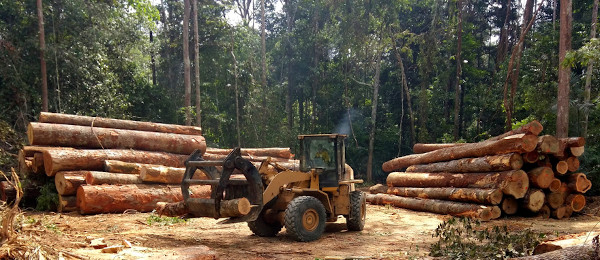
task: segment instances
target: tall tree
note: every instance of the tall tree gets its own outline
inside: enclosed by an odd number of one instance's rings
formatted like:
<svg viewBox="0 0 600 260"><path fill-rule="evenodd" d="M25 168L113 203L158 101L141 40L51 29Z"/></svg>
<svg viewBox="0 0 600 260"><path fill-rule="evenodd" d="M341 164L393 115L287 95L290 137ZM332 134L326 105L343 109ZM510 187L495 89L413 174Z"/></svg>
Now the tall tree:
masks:
<svg viewBox="0 0 600 260"><path fill-rule="evenodd" d="M588 134L587 135L588 129L589 110L591 95L591 82L594 64L593 60L590 60L586 70L586 77L584 89L584 105L587 107L584 110L583 128L582 133L582 137L586 138ZM592 12L592 17L590 33L590 39L596 38L596 28L598 17L598 8L599 0L594 0Z"/></svg>
<svg viewBox="0 0 600 260"><path fill-rule="evenodd" d="M462 35L463 31L462 27L463 22L462 13L462 0L458 0L457 3L458 20L457 39L456 62L455 86L454 111L454 139L457 140L460 138L460 130L461 120L460 116L461 102L461 90L462 60L461 56L462 46Z"/></svg>
<svg viewBox="0 0 600 260"><path fill-rule="evenodd" d="M375 74L373 78L372 86L373 90L372 103L371 114L370 127L368 149L367 172L367 181L373 181L373 163L375 135L376 129L377 107L379 95L380 79L381 64L382 54L377 49L377 55L375 63Z"/></svg>
<svg viewBox="0 0 600 260"><path fill-rule="evenodd" d="M184 6L183 29L183 49L184 71L184 81L185 95L184 99L185 113L185 125L191 125L192 118L190 108L191 110L191 90L190 69L189 46L189 29L190 7L190 0L184 0Z"/></svg>
<svg viewBox="0 0 600 260"><path fill-rule="evenodd" d="M44 26L43 13L42 0L37 0L37 11L39 32L40 64L41 71L42 97L42 111L47 112L48 110L48 95L47 76L45 56L46 47L45 44L45 39Z"/></svg>
<svg viewBox="0 0 600 260"><path fill-rule="evenodd" d="M567 53L571 49L572 11L572 0L560 0L560 27L559 50L558 86L557 111L557 120L556 137L561 138L568 137L569 119L569 99L571 70L570 66L566 66L563 62Z"/></svg>
<svg viewBox="0 0 600 260"><path fill-rule="evenodd" d="M244 26L248 26L252 20L252 13L251 9L252 5L252 0L234 0L235 5L236 3L237 10L239 13L242 19Z"/></svg>
<svg viewBox="0 0 600 260"><path fill-rule="evenodd" d="M265 0L261 0L261 81L262 91L266 91L267 80L266 65L266 30L265 9Z"/></svg>
<svg viewBox="0 0 600 260"><path fill-rule="evenodd" d="M202 116L201 115L202 110L201 107L201 101L200 78L200 67L199 44L198 21L198 3L197 5L198 0L190 0L193 1L193 17L194 43L194 64L195 74L194 72L195 80L195 90L196 122L196 126L201 127Z"/></svg>

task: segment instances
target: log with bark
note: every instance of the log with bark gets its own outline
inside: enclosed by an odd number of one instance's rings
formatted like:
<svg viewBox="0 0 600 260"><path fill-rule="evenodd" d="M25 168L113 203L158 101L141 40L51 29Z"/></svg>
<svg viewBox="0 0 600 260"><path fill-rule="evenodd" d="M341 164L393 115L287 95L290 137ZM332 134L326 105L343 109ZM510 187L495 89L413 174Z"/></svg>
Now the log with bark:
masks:
<svg viewBox="0 0 600 260"><path fill-rule="evenodd" d="M528 172L529 179L531 186L541 188L548 188L553 180L554 180L554 173L551 168L545 167L538 167Z"/></svg>
<svg viewBox="0 0 600 260"><path fill-rule="evenodd" d="M282 163L286 163L292 161L289 159L277 157L259 156L249 156L243 155L242 157L252 162L261 162L268 159L269 157L271 162ZM227 155L219 154L214 154L206 152L202 156L203 160L215 161L221 161L225 159Z"/></svg>
<svg viewBox="0 0 600 260"><path fill-rule="evenodd" d="M542 254L538 254L531 256L520 257L514 259L529 260L575 260L573 259L582 260L596 260L600 258L600 245L598 241L598 236L595 236L585 240L586 242L582 244L564 247L560 249L548 252Z"/></svg>
<svg viewBox="0 0 600 260"><path fill-rule="evenodd" d="M68 196L58 195L59 200L58 205L58 212L68 212L77 211L78 209L76 203L76 196Z"/></svg>
<svg viewBox="0 0 600 260"><path fill-rule="evenodd" d="M512 215L516 213L517 212L519 207L519 203L518 200L511 196L504 196L504 198L501 204L501 208L504 213L508 215Z"/></svg>
<svg viewBox="0 0 600 260"><path fill-rule="evenodd" d="M550 208L555 209L556 209L564 205L565 201L565 199L562 195L561 193L555 192L547 192L545 197L546 203Z"/></svg>
<svg viewBox="0 0 600 260"><path fill-rule="evenodd" d="M129 162L134 162L154 164L176 167L184 167L184 162L188 156L158 152L139 151L124 149L103 149L99 150L77 149L72 150L56 149L58 150L51 149L44 151L44 163L45 171L48 176L54 176L58 171L79 170L103 170L105 160L117 160Z"/></svg>
<svg viewBox="0 0 600 260"><path fill-rule="evenodd" d="M559 146L559 140L555 137L551 135L545 135L543 136L539 136L538 138L537 151L543 154L553 154L558 152Z"/></svg>
<svg viewBox="0 0 600 260"><path fill-rule="evenodd" d="M542 132L543 128L543 127L539 121L535 120L533 121L520 127L520 128L506 132L500 135L487 139L488 141L493 140L499 140L512 135L521 134L527 134L538 135Z"/></svg>
<svg viewBox="0 0 600 260"><path fill-rule="evenodd" d="M411 198L385 194L367 194L366 196L368 201L372 204L381 205L392 205L398 207L419 211L423 211L441 214L447 214L455 216L476 218L485 221L491 220L494 215L491 208L496 206L485 206L467 203L431 199Z"/></svg>
<svg viewBox="0 0 600 260"><path fill-rule="evenodd" d="M537 144L537 137L533 135L520 134L506 137L502 139L494 141L487 141L442 149L426 153L409 155L393 159L383 164L383 171L390 172L399 169L405 168L412 165L423 164L472 157L481 157L491 155L497 155L511 153L525 153L534 150Z"/></svg>
<svg viewBox="0 0 600 260"><path fill-rule="evenodd" d="M581 194L571 194L566 197L565 201L566 205L572 208L574 212L579 212L584 208L586 204L586 199L584 198L586 197Z"/></svg>
<svg viewBox="0 0 600 260"><path fill-rule="evenodd" d="M581 137L569 137L567 138L559 138L559 141L565 144L566 147L581 147L585 145L585 138Z"/></svg>
<svg viewBox="0 0 600 260"><path fill-rule="evenodd" d="M426 199L434 199L454 201L475 203L477 204L498 205L502 200L503 194L500 189L488 189L466 188L441 187L431 188L398 187L390 187L386 193L404 197L416 197Z"/></svg>
<svg viewBox="0 0 600 260"><path fill-rule="evenodd" d="M374 194L383 193L387 193L388 189L388 186L381 184L377 184L370 187L369 188L369 193Z"/></svg>
<svg viewBox="0 0 600 260"><path fill-rule="evenodd" d="M153 210L156 206L157 202L177 202L183 200L181 189L177 186L157 185L132 184L128 185L84 185L79 187L77 193L77 205L81 214L116 213L121 213L128 209L132 209L141 212L148 212ZM192 197L201 198L210 198L211 186L190 186Z"/></svg>
<svg viewBox="0 0 600 260"><path fill-rule="evenodd" d="M268 148L241 148L240 152L243 156L260 157L274 157L287 159L291 159L294 157L292 153L290 148L283 148L272 147ZM213 154L228 155L233 149L228 149L212 148L208 147L206 151L208 153Z"/></svg>
<svg viewBox="0 0 600 260"><path fill-rule="evenodd" d="M110 173L106 172L94 171L88 171L85 176L86 184L91 185L114 184L141 184L142 182L138 175L130 174Z"/></svg>
<svg viewBox="0 0 600 260"><path fill-rule="evenodd" d="M193 135L202 135L202 131L200 127L157 123L149 122L126 120L99 117L81 116L75 115L40 112L39 122L46 123L63 124L72 125L89 126L109 128L134 130L156 132L180 134Z"/></svg>
<svg viewBox="0 0 600 260"><path fill-rule="evenodd" d="M555 209L552 209L551 212L551 216L556 219L560 219L559 220L565 217L566 213L566 210L567 206L563 205L562 205Z"/></svg>
<svg viewBox="0 0 600 260"><path fill-rule="evenodd" d="M537 216L544 219L548 219L551 215L551 208L547 205L543 205L541 209L537 212Z"/></svg>
<svg viewBox="0 0 600 260"><path fill-rule="evenodd" d="M504 171L521 169L523 165L523 159L521 155L517 153L511 153L509 154L497 155L474 158L467 158L443 162L409 166L406 170L406 172L464 172L462 173L471 172L485 172Z"/></svg>
<svg viewBox="0 0 600 260"><path fill-rule="evenodd" d="M591 182L589 181L584 173L573 173L568 176L568 187L571 191L583 193L587 192L591 187Z"/></svg>
<svg viewBox="0 0 600 260"><path fill-rule="evenodd" d="M538 161L540 157L540 154L535 150L524 154L523 155L523 161L527 163L534 163Z"/></svg>
<svg viewBox="0 0 600 260"><path fill-rule="evenodd" d="M171 203L161 202L157 203L156 210L157 214L173 217L187 215L189 214L195 217L217 217L217 215L213 199L191 198L185 202L183 201ZM247 198L237 198L239 199L225 200L220 201L220 217L236 217L246 215L250 212L251 205Z"/></svg>
<svg viewBox="0 0 600 260"><path fill-rule="evenodd" d="M549 191L554 192L559 192L560 188L562 184L562 183L559 179L555 178L551 181L551 182L548 188Z"/></svg>
<svg viewBox="0 0 600 260"><path fill-rule="evenodd" d="M194 150L199 149L203 152L206 150L206 143L204 137L200 136L162 133L141 131L95 127L68 125L41 123L31 122L27 131L28 141L32 145L68 146L73 147L115 149L133 149L149 151L157 151L181 154L191 154Z"/></svg>
<svg viewBox="0 0 600 260"><path fill-rule="evenodd" d="M533 252L534 255L537 255L569 247L577 245L580 245L592 240L596 236L600 235L600 232L585 232L583 233L573 234L569 234L561 236L551 240L543 242L536 246Z"/></svg>
<svg viewBox="0 0 600 260"><path fill-rule="evenodd" d="M57 191L59 195L75 195L78 187L86 183L85 176L89 171L62 171L55 174L54 180Z"/></svg>
<svg viewBox="0 0 600 260"><path fill-rule="evenodd" d="M526 173L521 170L510 171L491 173L470 173L466 174L450 173L416 173L394 172L389 174L387 178L387 186L410 187L446 187L469 188L500 188L504 194L512 195L516 198L523 198L529 187L529 179Z"/></svg>
<svg viewBox="0 0 600 260"><path fill-rule="evenodd" d="M537 212L541 209L544 204L545 200L545 194L541 189L537 189L533 188L531 190L530 188L524 197L520 205L525 209L529 210L531 212Z"/></svg>
<svg viewBox="0 0 600 260"><path fill-rule="evenodd" d="M139 180L146 182L154 182L168 184L180 184L185 173L185 168L170 167L161 165L151 164L131 163L114 160L105 160L105 170L109 172L139 175ZM198 169L192 178L197 179L207 179L207 175Z"/></svg>
<svg viewBox="0 0 600 260"><path fill-rule="evenodd" d="M33 157L32 164L32 169L34 173L40 174L44 174L44 168L43 153L39 152L35 152Z"/></svg>
<svg viewBox="0 0 600 260"><path fill-rule="evenodd" d="M25 152L21 149L18 154L18 165L19 173L23 176L27 176L33 173L33 158L31 157L27 157L25 156Z"/></svg>
<svg viewBox="0 0 600 260"><path fill-rule="evenodd" d="M577 157L573 156L572 156L568 158L567 158L566 162L568 166L568 171L573 172L575 172L580 166L580 162Z"/></svg>
<svg viewBox="0 0 600 260"><path fill-rule="evenodd" d="M467 144L468 143L417 143L413 145L413 153L417 154L421 153L425 153L433 151L451 147L459 146Z"/></svg>
<svg viewBox="0 0 600 260"><path fill-rule="evenodd" d="M554 168L557 174L558 175L560 176L566 174L568 170L568 164L566 161L562 160L555 163L555 167Z"/></svg>
<svg viewBox="0 0 600 260"><path fill-rule="evenodd" d="M581 146L577 147L570 147L569 150L571 154L572 155L578 157L582 155L583 155L584 151L585 151L585 147L584 146Z"/></svg>

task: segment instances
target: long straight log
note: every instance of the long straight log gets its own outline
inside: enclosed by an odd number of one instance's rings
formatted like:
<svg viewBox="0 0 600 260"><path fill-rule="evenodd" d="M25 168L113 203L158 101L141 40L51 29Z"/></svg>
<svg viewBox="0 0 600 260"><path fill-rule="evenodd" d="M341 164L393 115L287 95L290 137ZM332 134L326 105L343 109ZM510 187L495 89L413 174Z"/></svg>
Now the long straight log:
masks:
<svg viewBox="0 0 600 260"><path fill-rule="evenodd" d="M55 184L58 194L63 196L70 195L75 195L78 187L86 183L85 176L88 171L61 171L56 174L54 178Z"/></svg>
<svg viewBox="0 0 600 260"><path fill-rule="evenodd" d="M565 144L566 147L580 147L585 145L585 138L581 137L568 137L566 138L559 138L559 141Z"/></svg>
<svg viewBox="0 0 600 260"><path fill-rule="evenodd" d="M290 148L268 147L270 148L241 148L240 151L243 156L251 156L253 157L257 156L262 157L276 157L280 158L289 159L294 158ZM228 149L212 148L208 147L206 151L208 153L215 154L228 155L233 149Z"/></svg>
<svg viewBox="0 0 600 260"><path fill-rule="evenodd" d="M48 176L54 176L58 171L79 170L103 170L105 160L117 160L129 162L134 162L154 164L158 164L175 167L184 167L184 162L189 156L172 154L160 152L152 152L123 149L84 150L67 150L60 149L56 150L48 150L44 151L44 163L45 171Z"/></svg>
<svg viewBox="0 0 600 260"><path fill-rule="evenodd" d="M423 211L441 214L447 214L455 216L476 218L485 221L492 219L493 214L491 209L492 207L466 203L448 201L429 199L409 198L385 194L367 194L366 196L368 201L372 204L383 205L392 205L398 207L419 211Z"/></svg>
<svg viewBox="0 0 600 260"><path fill-rule="evenodd" d="M225 159L227 155L207 153L209 152L202 154L203 159L213 161L220 161ZM261 162L269 158L268 156L245 156L244 154L243 158L253 162ZM280 162L284 163L291 162L292 160L284 158L276 157L270 157L272 162L280 163Z"/></svg>
<svg viewBox="0 0 600 260"><path fill-rule="evenodd" d="M387 186L410 187L446 187L469 188L500 188L504 194L512 195L516 198L522 198L529 187L529 179L526 173L521 170L510 171L491 173L474 173L464 174L442 173L416 173L394 172L389 174L387 178Z"/></svg>
<svg viewBox="0 0 600 260"><path fill-rule="evenodd" d="M537 136L538 135L542 132L543 128L543 127L539 121L535 120L533 121L520 127L520 128L506 132L500 135L487 139L488 141L493 140L499 140L512 135L523 134L529 134Z"/></svg>
<svg viewBox="0 0 600 260"><path fill-rule="evenodd" d="M502 201L503 194L500 189L488 189L466 188L441 187L433 188L396 187L390 187L387 192L389 194L405 197L416 197L426 199L434 199L467 202L479 204L496 205Z"/></svg>
<svg viewBox="0 0 600 260"><path fill-rule="evenodd" d="M219 216L222 217L237 217L241 216L246 215L250 212L251 206L250 202L246 198L242 198L229 200L222 200L220 203L220 211L218 216L215 207L215 202L213 199L197 198L191 198L185 201L185 202L189 210L190 214L196 217L210 217L215 218Z"/></svg>
<svg viewBox="0 0 600 260"><path fill-rule="evenodd" d="M374 194L383 193L387 193L388 189L388 186L381 184L377 184L370 187L369 188L369 193Z"/></svg>
<svg viewBox="0 0 600 260"><path fill-rule="evenodd" d="M161 133L107 128L41 123L32 122L29 125L27 132L30 145L43 145L66 146L90 148L119 149L135 149L149 151L158 151L182 154L191 154L194 150L199 149L203 152L206 150L206 143L204 137L198 136Z"/></svg>
<svg viewBox="0 0 600 260"><path fill-rule="evenodd" d="M509 154L497 155L474 158L467 158L450 161L418 165L413 165L407 168L405 172L483 172L504 171L521 169L523 165L523 159L521 155L517 153L513 153Z"/></svg>
<svg viewBox="0 0 600 260"><path fill-rule="evenodd" d="M516 213L517 212L519 207L519 203L518 200L511 196L504 196L504 198L501 204L501 208L504 213L508 215L512 215Z"/></svg>
<svg viewBox="0 0 600 260"><path fill-rule="evenodd" d="M76 196L67 196L59 195L58 212L68 212L77 211L78 209L76 204L77 200L76 201Z"/></svg>
<svg viewBox="0 0 600 260"><path fill-rule="evenodd" d="M40 112L39 122L61 124L88 126L122 129L145 131L155 132L170 133L192 135L202 135L202 131L200 127L192 126L187 126L138 121L115 119L98 117L82 116L66 114L58 114L56 113Z"/></svg>
<svg viewBox="0 0 600 260"><path fill-rule="evenodd" d="M129 174L109 173L105 172L93 171L88 171L85 176L86 184L91 185L114 184L141 184L142 180L137 175Z"/></svg>
<svg viewBox="0 0 600 260"><path fill-rule="evenodd" d="M553 180L554 180L554 173L551 168L545 167L538 167L528 172L529 179L531 186L537 187L540 188L548 188Z"/></svg>
<svg viewBox="0 0 600 260"><path fill-rule="evenodd" d="M467 144L468 143L417 143L413 145L413 153L417 154L421 153L425 153L433 151L451 147L460 146Z"/></svg>
<svg viewBox="0 0 600 260"><path fill-rule="evenodd" d="M559 141L556 137L549 135L545 135L543 136L539 136L538 139L537 149L536 150L543 154L553 154L558 152L559 146Z"/></svg>
<svg viewBox="0 0 600 260"><path fill-rule="evenodd" d="M107 172L131 174L139 175L139 179L144 182L154 182L168 184L180 184L185 173L185 168L170 167L161 165L150 164L132 163L125 162L114 160L105 160L105 169ZM194 179L208 179L205 173L199 170L198 169L194 175Z"/></svg>
<svg viewBox="0 0 600 260"><path fill-rule="evenodd" d="M524 197L521 206L526 209L532 212L537 212L541 209L544 204L545 200L545 196L544 192L540 189L535 189L531 188Z"/></svg>
<svg viewBox="0 0 600 260"><path fill-rule="evenodd" d="M25 157L33 157L35 153L41 153L45 151L50 149L53 150L64 149L69 150L73 150L76 148L68 147L46 146L33 146L29 145L23 147L22 150Z"/></svg>
<svg viewBox="0 0 600 260"><path fill-rule="evenodd" d="M383 164L383 171L390 172L399 169L405 168L411 165L423 164L472 157L481 157L491 155L505 154L514 152L519 153L525 153L534 150L537 144L537 136L521 134L507 137L503 139L495 141L486 141L478 143L473 143L456 147L452 147L421 154L413 154L393 159Z"/></svg>
<svg viewBox="0 0 600 260"><path fill-rule="evenodd" d="M156 206L157 202L177 202L183 200L181 189L177 186L155 185L132 184L128 185L86 185L80 186L77 192L77 204L81 214L116 213L121 213L128 209L132 209L141 212L148 212L153 210ZM204 186L190 186L192 197L210 198L211 186Z"/></svg>

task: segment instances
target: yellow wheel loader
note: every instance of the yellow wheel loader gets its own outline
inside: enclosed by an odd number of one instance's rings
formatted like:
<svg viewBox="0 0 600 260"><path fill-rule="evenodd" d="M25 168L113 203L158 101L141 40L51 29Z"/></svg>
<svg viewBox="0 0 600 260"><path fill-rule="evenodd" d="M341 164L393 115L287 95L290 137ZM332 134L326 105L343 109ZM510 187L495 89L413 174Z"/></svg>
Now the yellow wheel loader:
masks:
<svg viewBox="0 0 600 260"><path fill-rule="evenodd" d="M345 135L335 134L299 135L300 145L300 160L299 171L284 168L268 159L262 162L258 169L249 161L243 158L239 148L235 148L223 161L205 161L197 150L186 161L186 171L181 185L184 200L192 217L204 217L209 216L217 218L225 217L222 205L245 197L250 203L250 208L248 213L226 219L222 223L246 222L254 234L264 237L276 236L284 226L288 234L299 241L310 241L319 239L324 231L326 222L336 222L339 216L344 216L349 231L360 231L364 228L366 213L366 201L364 193L354 189L354 184L363 182L354 179L352 169L345 164ZM191 196L190 185L212 185L211 199L202 199L203 204ZM206 180L193 179L193 176L199 168L210 178ZM237 174L243 174L245 178L231 178ZM208 210L213 213L207 215Z"/></svg>

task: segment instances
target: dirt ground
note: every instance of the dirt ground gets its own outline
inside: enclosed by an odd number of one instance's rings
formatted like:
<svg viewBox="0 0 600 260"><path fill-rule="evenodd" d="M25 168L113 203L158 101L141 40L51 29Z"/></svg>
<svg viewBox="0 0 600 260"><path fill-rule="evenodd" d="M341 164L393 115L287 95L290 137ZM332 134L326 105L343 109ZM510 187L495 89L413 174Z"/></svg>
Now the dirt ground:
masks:
<svg viewBox="0 0 600 260"><path fill-rule="evenodd" d="M211 249L219 259L393 259L413 259L427 256L430 244L436 241L431 234L439 224L449 216L419 212L383 206L368 205L366 226L362 232L349 232L345 230L345 221L342 217L335 223L328 224L326 232L320 240L306 243L295 242L282 231L276 238L265 238L254 236L245 223L219 225L215 219L190 219L186 222L169 225L162 223L148 224L148 219L152 217L152 213L116 214L107 214L84 216L74 213L63 214L44 212L24 212L23 233L31 236L30 240L51 247L68 259L69 254L91 259L160 259L171 258L175 259L190 252ZM506 225L515 230L528 228L554 236L600 229L600 217L596 217L600 202L600 198L592 198L586 214L581 214L566 220L562 220L516 217L503 218L485 223L484 225ZM128 241L134 246L117 253L104 253L89 246L85 238L104 238L108 245L120 245L124 239Z"/></svg>

